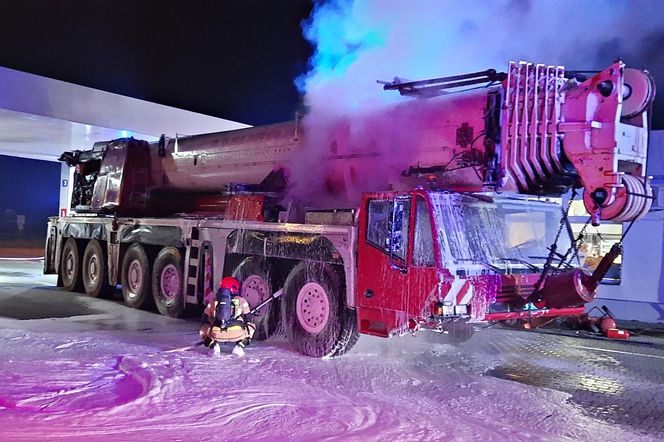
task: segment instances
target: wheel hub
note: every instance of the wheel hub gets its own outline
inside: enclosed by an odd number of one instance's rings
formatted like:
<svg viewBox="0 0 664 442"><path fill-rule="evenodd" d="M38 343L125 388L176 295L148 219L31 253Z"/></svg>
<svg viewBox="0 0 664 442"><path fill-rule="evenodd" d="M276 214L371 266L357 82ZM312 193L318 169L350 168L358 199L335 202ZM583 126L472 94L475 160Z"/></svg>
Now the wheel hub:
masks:
<svg viewBox="0 0 664 442"><path fill-rule="evenodd" d="M92 282L96 281L99 275L99 269L98 260L96 255L92 255L88 263L88 271L89 277Z"/></svg>
<svg viewBox="0 0 664 442"><path fill-rule="evenodd" d="M72 278L74 270L74 262L73 255L71 252L66 255L65 269L66 273L66 277L70 279Z"/></svg>
<svg viewBox="0 0 664 442"><path fill-rule="evenodd" d="M268 298L270 294L268 286L265 280L260 275L252 275L244 279L241 290L241 294L247 301L252 308L258 305L263 301ZM255 316L260 319L264 312L262 308Z"/></svg>
<svg viewBox="0 0 664 442"><path fill-rule="evenodd" d="M179 289L180 284L180 280L178 272L176 267L172 264L167 264L163 269L161 273L160 282L161 292L162 296L168 300L173 300L177 297Z"/></svg>
<svg viewBox="0 0 664 442"><path fill-rule="evenodd" d="M129 264L128 273L128 281L130 296L134 297L139 293L142 287L143 277L143 270L140 261L134 260Z"/></svg>
<svg viewBox="0 0 664 442"><path fill-rule="evenodd" d="M315 282L308 282L299 291L296 302L296 311L298 320L303 329L309 333L314 334L320 333L326 327L329 317L329 300L328 295L323 287L319 284Z"/></svg>

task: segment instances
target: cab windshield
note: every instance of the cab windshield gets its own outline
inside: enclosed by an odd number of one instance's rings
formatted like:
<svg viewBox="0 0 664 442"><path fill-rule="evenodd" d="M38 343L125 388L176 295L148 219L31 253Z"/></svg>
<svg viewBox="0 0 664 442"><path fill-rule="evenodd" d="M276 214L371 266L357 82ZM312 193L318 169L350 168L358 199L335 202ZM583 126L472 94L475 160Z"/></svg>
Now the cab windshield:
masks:
<svg viewBox="0 0 664 442"><path fill-rule="evenodd" d="M429 194L444 267L462 269L480 269L503 273L532 273L541 270L559 228L562 211L559 204L549 202L515 198L497 197L490 202L468 196L433 192ZM557 251L563 255L569 248L571 243L570 230L565 225L557 244ZM560 257L554 257L554 265L560 262Z"/></svg>

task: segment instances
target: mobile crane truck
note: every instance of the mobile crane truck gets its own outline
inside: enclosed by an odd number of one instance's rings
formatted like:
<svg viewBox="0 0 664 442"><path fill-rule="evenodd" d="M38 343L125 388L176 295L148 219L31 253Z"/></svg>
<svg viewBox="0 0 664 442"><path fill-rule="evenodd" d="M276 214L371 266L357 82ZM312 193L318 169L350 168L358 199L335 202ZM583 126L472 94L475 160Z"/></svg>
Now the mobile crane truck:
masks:
<svg viewBox="0 0 664 442"><path fill-rule="evenodd" d="M295 350L313 357L332 357L344 354L362 334L387 337L421 329L444 331L454 324L482 325L502 321L532 322L539 318L581 314L592 299L608 265L600 265L592 275L579 268L561 202L550 199L583 187L583 202L594 224L607 220L630 223L649 211L653 195L646 173L648 114L655 93L653 80L645 71L628 68L619 60L598 73L567 72L563 67L511 62L507 72L488 71L421 81L393 80L382 86L408 97L393 105L361 115L346 115L316 126L298 121L210 134L161 139L152 143L128 137L95 144L91 150L65 152L60 159L76 169L70 215L49 218L44 272L58 275L59 284L69 291L83 290L93 297L106 295L120 283L126 305L138 308L154 303L161 314L179 318L189 306L200 306L212 295L215 281L230 273L242 281L241 293L253 307L283 289L280 299L265 306L257 317L257 338L268 338L281 324ZM305 166L324 183L319 198L301 202L291 188L298 177L290 173L314 146L319 159Z"/></svg>

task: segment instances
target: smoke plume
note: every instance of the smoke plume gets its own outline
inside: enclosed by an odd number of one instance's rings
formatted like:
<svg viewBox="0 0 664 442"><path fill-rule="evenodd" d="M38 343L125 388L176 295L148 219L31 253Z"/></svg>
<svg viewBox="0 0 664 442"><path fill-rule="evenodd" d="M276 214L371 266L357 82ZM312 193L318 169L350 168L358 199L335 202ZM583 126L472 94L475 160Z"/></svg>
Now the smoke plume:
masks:
<svg viewBox="0 0 664 442"><path fill-rule="evenodd" d="M386 104L404 100L397 92L385 92L375 80L392 80L395 76L415 80L484 70L490 68L505 72L509 60L563 65L572 70L601 70L618 58L636 67L654 63L656 68L663 68L658 46L664 39L664 4L660 0L330 0L315 3L311 17L302 24L304 36L315 46L309 72L297 79L296 84L305 95L305 102L310 110L302 125L307 136L304 155L292 172L298 188L311 190L321 185L320 181L326 173L319 160L329 153L330 129L340 117L347 120L346 136L348 145L354 148L375 141L376 129L367 130L364 116L375 112Z"/></svg>
<svg viewBox="0 0 664 442"><path fill-rule="evenodd" d="M394 99L393 94L382 92L376 80L389 80L396 76L412 79L422 79L495 68L499 71L505 70L509 60L525 60L540 63L564 65L570 69L602 69L619 57L639 68L643 61L643 53L650 45L652 38L664 31L664 5L661 0L358 0L333 0L316 3L310 19L303 23L304 36L315 45L315 53L311 60L311 70L297 81L313 111L321 107L326 109L337 108L343 112Z"/></svg>

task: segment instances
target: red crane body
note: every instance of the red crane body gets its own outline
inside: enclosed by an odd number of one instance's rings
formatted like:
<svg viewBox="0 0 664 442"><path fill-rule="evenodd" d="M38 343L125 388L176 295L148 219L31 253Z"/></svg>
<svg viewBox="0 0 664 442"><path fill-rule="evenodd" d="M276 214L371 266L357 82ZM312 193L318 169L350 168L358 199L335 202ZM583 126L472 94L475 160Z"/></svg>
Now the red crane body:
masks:
<svg viewBox="0 0 664 442"><path fill-rule="evenodd" d="M562 229L560 204L545 200L582 186L584 203L595 224L602 220L633 221L648 212L653 195L646 174L648 109L654 97L654 83L648 74L617 62L581 81L558 66L510 63L507 73L491 71L417 82L392 81L383 86L410 96L394 106L326 118L311 114L295 122L216 133L163 139L153 144L131 138L98 144L92 151L65 153L62 159L78 169L73 205L78 217L52 218L45 270L59 273L75 287L77 247L103 240L108 283L118 282L143 262L134 249L145 248L147 256L178 252L181 259L168 272L171 282L176 268L181 292L166 294L158 281L165 270L154 263L152 291L162 313L177 317L187 303L199 303L210 294L214 279L229 272L249 282L242 294L255 306L283 287L281 310L263 315L266 335L272 320L285 322L293 346L305 354L335 357L351 346L357 333L385 336L425 327L445 332L457 325L579 314L593 297L602 272L591 276L562 260L555 270L546 248L555 240L560 251L573 248L571 237ZM123 279L123 292L129 305L141 290Z"/></svg>

